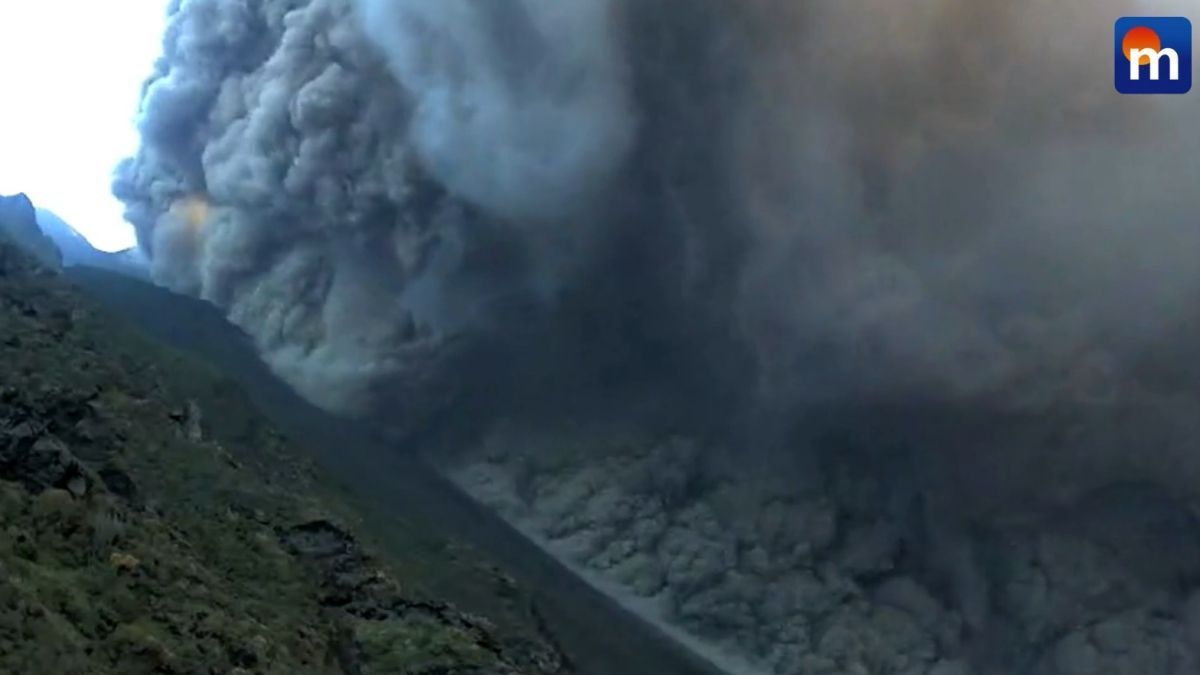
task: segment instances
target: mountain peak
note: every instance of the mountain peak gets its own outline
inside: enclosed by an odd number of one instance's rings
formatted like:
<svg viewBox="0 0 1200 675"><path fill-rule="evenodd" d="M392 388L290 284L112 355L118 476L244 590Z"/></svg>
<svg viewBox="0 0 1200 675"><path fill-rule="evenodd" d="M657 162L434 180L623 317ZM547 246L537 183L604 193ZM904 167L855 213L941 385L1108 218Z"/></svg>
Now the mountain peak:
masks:
<svg viewBox="0 0 1200 675"><path fill-rule="evenodd" d="M42 264L53 269L60 269L62 265L62 254L52 239L42 232L38 223L36 209L28 196L24 192L9 196L0 195L0 230L9 234L17 244L29 252Z"/></svg>
<svg viewBox="0 0 1200 675"><path fill-rule="evenodd" d="M149 278L147 262L138 249L134 248L109 253L94 248L86 237L52 211L38 206L24 192L11 196L0 196L0 230L7 232L19 245L37 258L42 264L54 269L59 269L65 266L84 266L101 268L145 280Z"/></svg>

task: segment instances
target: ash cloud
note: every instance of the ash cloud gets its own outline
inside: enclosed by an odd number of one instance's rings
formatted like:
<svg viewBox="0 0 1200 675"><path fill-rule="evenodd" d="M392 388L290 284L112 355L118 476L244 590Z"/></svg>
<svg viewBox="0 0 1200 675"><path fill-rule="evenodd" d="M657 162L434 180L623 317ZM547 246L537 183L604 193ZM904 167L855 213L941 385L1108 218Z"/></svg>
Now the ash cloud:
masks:
<svg viewBox="0 0 1200 675"><path fill-rule="evenodd" d="M1178 492L1196 492L1195 454L1194 387L1163 375L1174 367L1190 373L1183 345L1196 330L1200 275L1187 259L1200 243L1189 186L1196 180L1197 138L1186 122L1197 110L1190 99L1116 96L1111 89L1110 43L1113 17L1148 11L1136 2L1060 3L1051 9L1029 3L928 2L912 8L867 1L792 8L790 18L778 3L758 3L775 25L821 27L800 40L766 26L755 60L761 65L734 156L751 239L735 313L755 349L761 406L789 415L807 406L852 403L860 417L927 448L926 477L958 507L977 501L992 509L1069 498L1118 477L1156 482Z"/></svg>
<svg viewBox="0 0 1200 675"><path fill-rule="evenodd" d="M1176 396L1180 377L1168 358L1194 327L1200 274L1188 258L1200 242L1190 218L1196 136L1185 125L1195 106L1186 99L1118 97L1111 90L1107 59L1111 17L1139 10L1137 3L981 4L934 0L901 9L877 0L831 3L579 0L563 3L384 0L190 0L172 3L162 58L144 90L141 151L121 166L115 184L160 282L212 300L250 332L278 372L325 406L353 414L418 417L478 390L471 412L487 415L488 400L533 397L594 408L613 392L680 401L692 420L724 417L755 428L787 427L798 406L840 404L1018 415L1147 404L1149 393Z"/></svg>
<svg viewBox="0 0 1200 675"><path fill-rule="evenodd" d="M614 34L615 6L609 0L575 0L551 3L528 0L505 0L483 3L460 0L449 2L366 0L359 3L364 30L386 56L390 70L414 98L408 138L429 171L452 193L516 223L544 222L569 215L614 173L630 147L634 129L625 57Z"/></svg>
<svg viewBox="0 0 1200 675"><path fill-rule="evenodd" d="M1043 388L1067 387L1091 350L1127 350L1132 326L1172 318L1185 310L1198 282L1178 253L1196 243L1185 186L1195 178L1189 159L1197 144L1183 123L1193 106L1185 101L1137 100L1112 94L1105 44L1122 3L1060 4L1052 12L1026 4L923 2L914 12L868 1L804 9L796 21L824 28L803 41L781 37L776 48L766 50L760 95L779 104L753 107L742 153L744 191L756 215L748 222L760 242L747 276L749 293L793 292L791 308L774 301L755 313L792 326L762 351L781 359L800 342L843 352L837 379L860 391L959 397L1023 390L1034 400ZM1099 394L1055 391L1045 396ZM1048 373L1055 361L1066 373Z"/></svg>
<svg viewBox="0 0 1200 675"><path fill-rule="evenodd" d="M547 294L560 287L598 219L590 213L630 152L636 128L614 8L605 3L471 3L189 0L171 3L163 56L144 89L141 113L142 148L118 168L114 186L161 283L212 300L252 334L275 369L322 405L347 413L414 416L440 406L460 378L445 372L467 335L498 330L497 308L543 303Z"/></svg>
<svg viewBox="0 0 1200 675"><path fill-rule="evenodd" d="M1116 16L1184 11L1184 4L1111 0L1047 3L719 0L181 0L171 4L163 56L146 85L141 110L142 148L119 168L114 184L160 284L209 299L252 335L271 366L309 398L330 409L393 426L455 427L486 435L495 419L507 429L555 425L679 432L701 439L695 449L654 459L651 474L682 477L671 491L628 488L670 522L670 547L637 535L640 572L617 570L645 588L666 593L696 631L754 652L776 638L780 663L795 664L808 648L774 616L744 635L721 623L731 598L758 598L755 574L795 576L795 541L762 542L771 559L736 562L740 543L700 556L697 542L722 527L713 511L750 524L800 491L824 517L848 517L876 576L894 562L875 548L919 550L927 571L896 583L940 589L938 600L974 627L987 624L989 599L957 561L972 523L1039 509L1048 514L1113 481L1144 482L1170 497L1193 498L1200 488L1195 348L1200 322L1200 228L1195 226L1193 186L1199 177L1194 97L1121 97L1111 90L1111 30ZM889 487L868 509L836 493L831 463ZM619 451L570 458L585 487L621 474ZM598 507L584 529L625 550L632 526ZM824 580L835 597L854 580L853 565L835 556L825 563L848 568ZM704 574L661 575L690 555L704 558ZM485 485L528 471L502 463L482 470ZM537 495L514 511L539 519ZM551 493L551 507L592 498ZM902 470L889 453L903 446Z"/></svg>

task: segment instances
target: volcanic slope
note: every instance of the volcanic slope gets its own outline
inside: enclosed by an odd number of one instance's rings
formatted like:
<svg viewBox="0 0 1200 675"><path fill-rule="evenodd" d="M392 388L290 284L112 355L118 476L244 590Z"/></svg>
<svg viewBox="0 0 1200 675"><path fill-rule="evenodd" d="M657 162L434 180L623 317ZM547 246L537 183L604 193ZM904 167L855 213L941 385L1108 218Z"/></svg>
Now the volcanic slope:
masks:
<svg viewBox="0 0 1200 675"><path fill-rule="evenodd" d="M491 587L497 608L506 597L511 610L493 621L459 610L430 593L417 566L377 555L356 511L335 488L326 488L314 463L262 416L234 382L195 357L155 343L84 296L56 271L45 267L0 232L0 672L102 675L106 673L574 673L523 595L498 569L444 541L422 540L417 554L426 568L455 573L461 586Z"/></svg>

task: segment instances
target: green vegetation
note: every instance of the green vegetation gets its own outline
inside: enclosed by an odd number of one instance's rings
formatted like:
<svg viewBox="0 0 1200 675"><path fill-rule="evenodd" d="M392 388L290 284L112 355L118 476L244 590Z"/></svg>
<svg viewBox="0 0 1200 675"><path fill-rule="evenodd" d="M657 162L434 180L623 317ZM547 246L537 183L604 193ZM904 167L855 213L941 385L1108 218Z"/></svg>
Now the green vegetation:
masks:
<svg viewBox="0 0 1200 675"><path fill-rule="evenodd" d="M473 666L485 670L496 666L495 655L479 646L470 636L459 629L422 617L412 617L394 622L358 621L355 627L355 636L369 662L381 672L405 672L412 670L439 672L455 667Z"/></svg>
<svg viewBox="0 0 1200 675"><path fill-rule="evenodd" d="M257 415L246 396L227 378L195 358L154 343L103 314L54 273L42 269L0 235L0 672L104 675L150 673L457 673L566 672L565 660L549 644L501 639L492 624L407 589L423 585L408 570L437 565L426 558L394 568L366 552L367 541L349 533L361 528L352 506L321 485L316 469L279 432Z"/></svg>

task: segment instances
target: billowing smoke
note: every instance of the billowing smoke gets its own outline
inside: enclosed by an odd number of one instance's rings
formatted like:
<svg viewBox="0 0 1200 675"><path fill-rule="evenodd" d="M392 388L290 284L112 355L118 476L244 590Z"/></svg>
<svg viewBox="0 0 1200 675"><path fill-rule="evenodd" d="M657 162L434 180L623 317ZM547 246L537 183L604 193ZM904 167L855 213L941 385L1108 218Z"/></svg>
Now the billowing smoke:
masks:
<svg viewBox="0 0 1200 675"><path fill-rule="evenodd" d="M193 0L172 3L163 56L145 88L141 122L143 149L119 169L114 190L123 200L161 283L214 301L254 335L273 367L318 402L343 412L383 411L389 416L436 407L449 395L431 381L448 382L438 371L468 332L491 329L493 307L525 306L557 288L598 218L591 213L631 150L635 129L628 70L616 36L618 16L606 3L449 2L254 2Z"/></svg>
<svg viewBox="0 0 1200 675"><path fill-rule="evenodd" d="M803 387L823 371L829 375L814 395L847 385L857 393L959 399L965 396L1000 396L1011 406L1108 397L1144 336L1158 334L1191 309L1198 279L1180 255L1197 243L1186 195L1195 138L1184 129L1192 107L1184 101L1148 101L1113 95L1106 51L1113 19L1130 3L1034 5L942 1L901 8L869 1L804 7L788 25L822 26L799 40L781 34L763 56L757 100L775 103L753 106L738 165L753 215L748 222L760 241L746 276L749 294L791 295L789 304L770 299L750 312L774 328L751 328L774 367L787 383Z"/></svg>
<svg viewBox="0 0 1200 675"><path fill-rule="evenodd" d="M765 2L752 91L732 154L751 236L736 313L755 347L763 406L794 415L795 403L855 402L870 420L893 419L893 430L948 455L929 466L959 499L1054 499L1121 476L1130 480L1154 479L1194 492L1198 475L1191 469L1196 427L1178 407L1196 392L1180 384L1196 373L1184 355L1197 327L1200 272L1186 259L1200 244L1200 231L1192 226L1197 135L1187 129L1196 107L1190 99L1122 97L1112 91L1111 39L1113 18L1147 10L1136 3L965 3L946 0L902 7L877 2L819 3L789 8ZM795 26L821 27L795 40Z"/></svg>
<svg viewBox="0 0 1200 675"><path fill-rule="evenodd" d="M1053 509L1114 481L1147 482L1176 497L1200 493L1195 345L1200 327L1200 232L1193 213L1200 136L1191 127L1195 97L1122 97L1112 91L1112 21L1152 10L1133 0L1070 0L1065 2L693 0L180 0L172 3L163 56L144 90L141 150L119 169L115 184L161 284L209 299L252 335L269 363L304 394L330 409L404 426L470 421L477 432L502 416L508 429L555 419L699 437L699 448L625 462L605 455L589 470L652 475L656 534L628 543L629 522L601 524L607 542L696 561L706 571L642 576L588 548L585 555L672 599L697 632L759 652L788 673L804 650L775 616L711 622L738 594L714 581L736 567L740 584L759 575L777 581L798 565L853 565L829 552L848 536L864 538L872 579L896 569L886 552L909 547L905 565L925 565L968 624L981 631L990 610L962 565L926 560L955 555L965 527L1038 505ZM679 538L720 531L711 501L743 504L732 511L807 522L804 542L778 522L769 528L784 557L740 567L727 561L758 553L701 550ZM845 468L890 479L892 492L866 505L837 479ZM536 506L537 462L523 457L513 491ZM888 532L834 532L843 520L861 526L869 509L888 512ZM825 495L800 505L778 501L802 484ZM748 516L738 526L747 537L766 526ZM1155 2L1157 15L1186 5Z"/></svg>
<svg viewBox="0 0 1200 675"><path fill-rule="evenodd" d="M516 223L550 221L570 214L614 173L632 143L634 121L628 86L628 69L614 34L614 7L606 0L576 0L552 3L524 0L427 2L375 0L361 2L363 26L387 58L392 73L414 98L409 139L429 171L452 193Z"/></svg>

